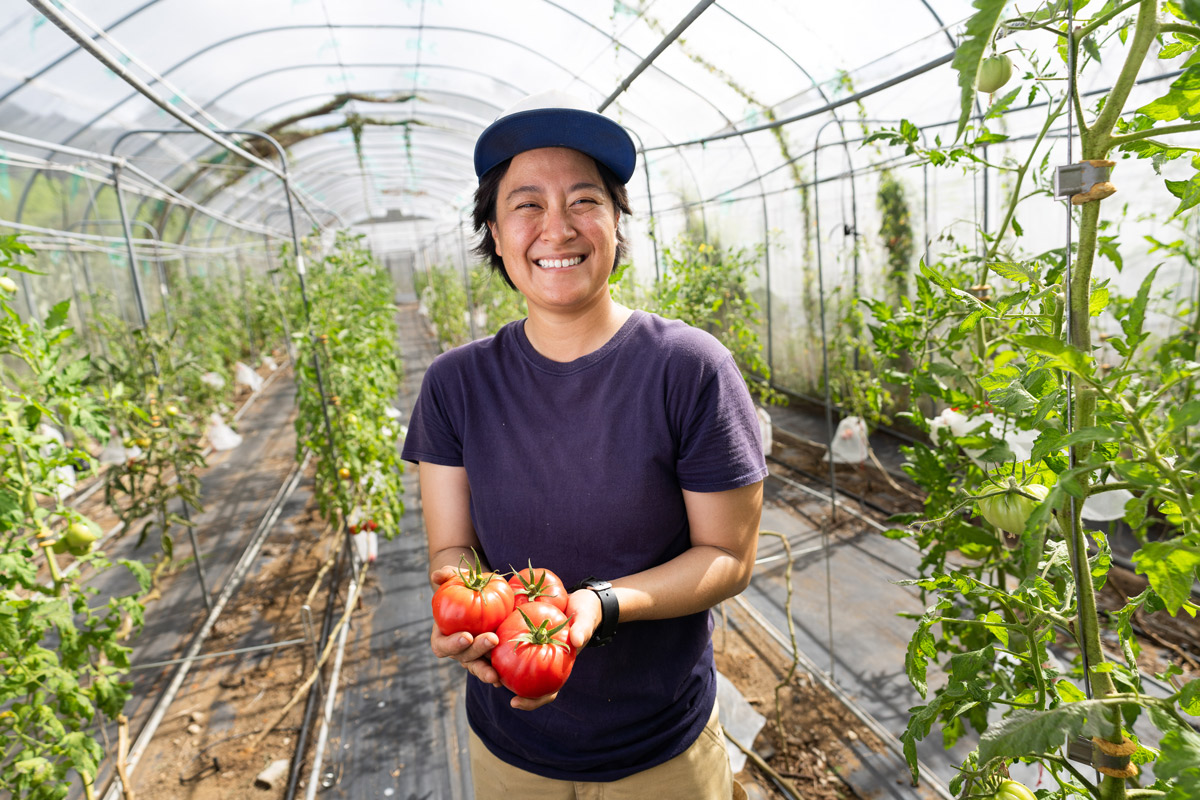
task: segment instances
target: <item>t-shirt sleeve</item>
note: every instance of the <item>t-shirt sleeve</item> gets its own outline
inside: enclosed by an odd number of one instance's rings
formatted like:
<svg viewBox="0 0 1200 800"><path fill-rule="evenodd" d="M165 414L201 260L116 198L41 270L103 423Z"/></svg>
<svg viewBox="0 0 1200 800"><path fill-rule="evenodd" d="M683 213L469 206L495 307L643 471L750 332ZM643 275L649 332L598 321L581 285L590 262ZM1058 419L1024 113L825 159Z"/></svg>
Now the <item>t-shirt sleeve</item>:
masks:
<svg viewBox="0 0 1200 800"><path fill-rule="evenodd" d="M445 370L439 370L437 359L426 372L408 423L408 429L401 455L402 459L414 463L424 462L459 467L464 465L462 443L453 423L451 395L440 378Z"/></svg>
<svg viewBox="0 0 1200 800"><path fill-rule="evenodd" d="M743 378L731 355L726 354L702 388L681 432L677 475L682 488L689 491L710 492L724 491L749 485L765 478L767 474L757 413Z"/></svg>

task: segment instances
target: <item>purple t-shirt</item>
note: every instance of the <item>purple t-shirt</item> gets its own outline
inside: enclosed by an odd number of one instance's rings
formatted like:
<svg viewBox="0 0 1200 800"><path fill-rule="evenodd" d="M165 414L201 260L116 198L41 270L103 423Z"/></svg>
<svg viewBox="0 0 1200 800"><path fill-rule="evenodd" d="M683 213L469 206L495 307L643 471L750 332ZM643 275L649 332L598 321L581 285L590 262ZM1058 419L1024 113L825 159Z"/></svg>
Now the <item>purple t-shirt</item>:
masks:
<svg viewBox="0 0 1200 800"><path fill-rule="evenodd" d="M589 576L610 580L662 564L689 548L689 527L681 491L716 492L754 484L766 475L755 408L729 352L711 335L681 323L636 310L612 339L596 351L569 363L550 361L531 347L522 320L505 326L495 335L443 353L430 366L412 413L402 455L408 461L466 467L471 491L470 514L488 564L501 571L533 565L554 570L568 587ZM704 728L716 697L709 611L673 619L621 623L610 646L581 650L571 676L555 701L530 713L510 708L510 691L469 679L466 699L469 724L486 746L502 760L530 772L561 780L612 781L662 763L685 750Z"/></svg>

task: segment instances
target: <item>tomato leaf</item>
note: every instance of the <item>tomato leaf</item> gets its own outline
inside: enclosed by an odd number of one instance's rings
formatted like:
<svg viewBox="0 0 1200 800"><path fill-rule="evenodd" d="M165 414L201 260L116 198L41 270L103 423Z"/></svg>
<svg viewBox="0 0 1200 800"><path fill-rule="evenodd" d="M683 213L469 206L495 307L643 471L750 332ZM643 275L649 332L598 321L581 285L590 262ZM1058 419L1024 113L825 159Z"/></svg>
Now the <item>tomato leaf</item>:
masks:
<svg viewBox="0 0 1200 800"><path fill-rule="evenodd" d="M1164 182L1171 194L1179 198L1181 202L1171 216L1175 216L1200 204L1200 171L1188 181L1174 181L1168 180Z"/></svg>
<svg viewBox="0 0 1200 800"><path fill-rule="evenodd" d="M1128 317L1121 320L1121 326L1126 335L1127 341L1127 346L1131 349L1136 347L1144 337L1142 333L1146 310L1149 301L1149 297L1157 271L1159 266L1155 266L1148 274L1140 286L1136 296L1130 305Z"/></svg>
<svg viewBox="0 0 1200 800"><path fill-rule="evenodd" d="M1048 711L1017 709L1007 718L991 723L981 736L979 744L979 761L982 766L997 758L1013 758L1052 753L1077 735L1093 736L1104 734L1106 723L1103 704L1098 701L1083 701L1074 703L1067 703Z"/></svg>
<svg viewBox="0 0 1200 800"><path fill-rule="evenodd" d="M973 110L976 98L976 85L980 66L992 44L992 40L1008 0L975 0L973 6L976 10L967 23L964 37L956 49L952 66L958 73L958 81L961 91L961 108L954 142L961 138Z"/></svg>
<svg viewBox="0 0 1200 800"><path fill-rule="evenodd" d="M1059 368L1075 374L1086 375L1090 373L1091 357L1069 344L1051 336L1045 335L1027 335L1015 337L1015 341L1021 346L1045 356L1049 359L1049 366Z"/></svg>
<svg viewBox="0 0 1200 800"><path fill-rule="evenodd" d="M1200 63L1189 67L1174 81L1170 85L1168 92L1138 109L1136 113L1143 115L1157 121L1172 121L1178 119L1193 121L1200 119Z"/></svg>
<svg viewBox="0 0 1200 800"><path fill-rule="evenodd" d="M917 628L912 637L908 646L905 659L905 669L910 682L923 699L927 694L927 670L929 659L936 656L936 642L929 629L940 619L942 611L952 607L953 603L948 599L943 597L922 616Z"/></svg>
<svg viewBox="0 0 1200 800"><path fill-rule="evenodd" d="M1151 705L1150 715L1155 724L1164 734L1159 744L1160 752L1154 766L1155 777L1167 781L1176 779L1171 791L1164 800L1184 800L1200 796L1200 734L1185 726L1163 709Z"/></svg>
<svg viewBox="0 0 1200 800"><path fill-rule="evenodd" d="M991 271L1001 277L1017 282L1037 283L1039 275L1035 265L1018 262L995 262L988 265Z"/></svg>
<svg viewBox="0 0 1200 800"><path fill-rule="evenodd" d="M1191 400L1172 410L1169 415L1168 431L1179 431L1200 422L1200 400Z"/></svg>
<svg viewBox="0 0 1200 800"><path fill-rule="evenodd" d="M1181 708L1187 713L1193 716L1200 716L1200 680L1194 679L1183 685L1178 694L1178 702Z"/></svg>
<svg viewBox="0 0 1200 800"><path fill-rule="evenodd" d="M1200 567L1200 548L1183 540L1175 539L1163 541L1148 542L1132 556L1136 572L1145 575L1154 591L1160 596L1170 614L1174 616L1183 605L1189 601L1192 587Z"/></svg>

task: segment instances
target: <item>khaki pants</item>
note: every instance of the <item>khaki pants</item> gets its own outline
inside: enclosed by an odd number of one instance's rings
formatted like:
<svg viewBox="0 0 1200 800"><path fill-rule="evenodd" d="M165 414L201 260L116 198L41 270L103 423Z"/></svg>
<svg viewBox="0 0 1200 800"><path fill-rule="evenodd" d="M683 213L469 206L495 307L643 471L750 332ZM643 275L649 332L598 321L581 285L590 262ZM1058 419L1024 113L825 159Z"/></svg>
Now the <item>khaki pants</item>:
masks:
<svg viewBox="0 0 1200 800"><path fill-rule="evenodd" d="M575 782L545 778L512 766L494 756L472 731L469 741L475 800L510 800L522 796L535 796L542 800L721 800L746 796L733 781L717 710L714 704L712 715L697 740L681 754L662 764L613 782Z"/></svg>

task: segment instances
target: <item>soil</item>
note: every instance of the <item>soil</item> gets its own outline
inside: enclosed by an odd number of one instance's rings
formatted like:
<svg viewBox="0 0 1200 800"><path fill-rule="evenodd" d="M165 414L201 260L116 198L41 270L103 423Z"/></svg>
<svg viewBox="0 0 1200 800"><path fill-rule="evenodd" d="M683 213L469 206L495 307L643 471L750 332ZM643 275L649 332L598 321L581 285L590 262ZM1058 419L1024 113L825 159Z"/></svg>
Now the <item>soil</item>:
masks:
<svg viewBox="0 0 1200 800"><path fill-rule="evenodd" d="M315 660L312 644L307 643L196 662L141 760L134 777L137 800L221 800L231 797L281 798L285 795L288 771L270 788L256 783L256 777L274 761L292 759L305 705L306 691L257 747L248 745L265 726L275 720L311 674ZM247 642L284 642L305 637L301 607L309 600L314 628L318 632L328 591L328 571L320 571L340 543L311 506L284 531L277 526L264 545L261 570L249 578L222 613L203 651L223 652L247 646ZM353 615L353 625L371 612L363 607ZM309 599L310 591L319 580L321 585ZM344 588L335 608L344 603Z"/></svg>
<svg viewBox="0 0 1200 800"><path fill-rule="evenodd" d="M751 747L776 775L774 777L748 759L745 768L734 777L755 798L789 798L775 783L779 776L790 783L804 800L830 800L860 797L842 777L856 771L861 762L854 748L863 745L880 754L886 748L841 702L801 669L788 677L792 661L776 642L735 606L727 603L714 632L714 649L717 668L767 720ZM787 739L781 736L776 720L776 687L781 685L778 705Z"/></svg>

